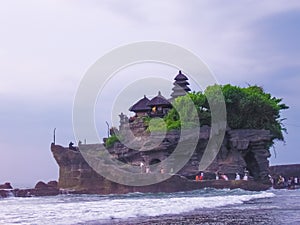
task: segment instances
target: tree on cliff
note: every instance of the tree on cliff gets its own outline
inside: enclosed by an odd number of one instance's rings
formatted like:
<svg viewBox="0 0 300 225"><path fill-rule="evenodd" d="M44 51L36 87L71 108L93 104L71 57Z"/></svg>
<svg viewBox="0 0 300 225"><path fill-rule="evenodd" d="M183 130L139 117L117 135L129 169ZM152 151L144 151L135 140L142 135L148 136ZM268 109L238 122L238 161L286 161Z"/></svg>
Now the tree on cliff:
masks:
<svg viewBox="0 0 300 225"><path fill-rule="evenodd" d="M245 88L234 86L228 84L226 85L218 85L210 86L203 92L194 92L181 97L176 98L173 104L174 108L170 110L168 114L165 118L165 121L169 130L179 128L183 125L185 127L192 127L194 118L200 118L200 125L210 125L211 117L210 105L208 104L207 96L212 96L213 102L210 102L210 104L218 104L222 99L215 98L217 91L221 90L223 94L226 106L227 114L227 123L230 128L235 129L264 129L269 130L273 136L273 139L284 140L283 133L286 130L282 122L285 119L280 116L281 109L282 110L290 108L282 102L282 99L273 97L268 93L264 92L262 88L258 86L250 86ZM190 108L189 99L191 99L196 107L199 115L190 115ZM175 108L178 108L182 109L181 118L179 116ZM188 123L184 121L190 121Z"/></svg>

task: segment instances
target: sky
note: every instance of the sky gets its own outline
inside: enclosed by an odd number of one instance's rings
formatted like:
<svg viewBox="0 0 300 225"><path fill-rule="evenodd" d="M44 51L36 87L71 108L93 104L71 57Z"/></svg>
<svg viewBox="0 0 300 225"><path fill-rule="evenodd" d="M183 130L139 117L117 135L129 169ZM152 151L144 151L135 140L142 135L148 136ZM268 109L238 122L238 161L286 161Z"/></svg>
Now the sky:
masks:
<svg viewBox="0 0 300 225"><path fill-rule="evenodd" d="M276 143L270 159L271 165L294 163L300 163L300 151L298 145L300 126L299 118L300 112L300 40L300 1L296 0L233 1L209 0L197 1L159 0L147 1L130 0L124 1L84 0L26 0L2 0L0 4L0 150L1 157L0 168L0 184L10 180L13 186L32 186L39 180L47 181L58 179L58 167L50 151L50 145L53 139L53 129L56 128L56 140L58 144L67 145L71 141L75 141L72 125L72 109L75 95L81 80L87 71L99 58L117 47L135 42L146 41L162 41L178 45L189 50L201 58L209 67L220 84L230 84L244 86L250 84L262 86L265 91L283 100L290 108L282 113L288 132L285 136L285 143L281 142ZM109 96L131 85L130 80L136 86L139 78L152 76L172 80L177 73L177 68L168 67L163 65L149 64L145 65L134 65L119 72L115 79L111 80L104 92L105 100L96 106L96 120L100 138L107 134L105 121L111 121L110 104ZM158 84L149 84L150 88L137 91L137 100L144 96L155 96L162 87Z"/></svg>

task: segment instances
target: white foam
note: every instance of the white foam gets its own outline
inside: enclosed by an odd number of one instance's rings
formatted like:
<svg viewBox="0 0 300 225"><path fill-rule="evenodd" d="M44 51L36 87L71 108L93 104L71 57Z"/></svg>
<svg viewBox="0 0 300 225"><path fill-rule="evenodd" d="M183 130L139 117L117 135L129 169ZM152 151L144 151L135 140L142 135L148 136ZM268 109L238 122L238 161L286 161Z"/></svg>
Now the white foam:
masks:
<svg viewBox="0 0 300 225"><path fill-rule="evenodd" d="M189 197L176 197L176 195L167 197L148 197L143 195L132 197L122 197L118 198L114 197L103 197L87 196L83 197L67 196L36 198L12 198L1 202L0 207L0 224L9 224L13 223L26 224L73 224L114 218L123 219L141 216L157 216L167 214L178 214L204 208L213 208L233 204L240 204L246 201L261 198L266 198L273 197L275 194L268 192L260 192L262 193L249 194L213 196L206 197L193 195Z"/></svg>

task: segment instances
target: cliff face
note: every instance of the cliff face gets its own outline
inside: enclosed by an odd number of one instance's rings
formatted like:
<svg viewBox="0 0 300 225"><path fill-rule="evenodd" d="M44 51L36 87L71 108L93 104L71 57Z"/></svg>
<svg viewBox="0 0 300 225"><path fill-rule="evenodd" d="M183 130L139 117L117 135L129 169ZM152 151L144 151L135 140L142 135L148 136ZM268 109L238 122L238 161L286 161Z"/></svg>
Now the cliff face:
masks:
<svg viewBox="0 0 300 225"><path fill-rule="evenodd" d="M137 192L169 192L191 190L207 187L222 188L243 188L249 190L262 190L270 187L268 175L269 173L269 165L268 158L270 155L268 148L271 138L269 131L263 130L229 130L227 131L220 151L215 159L204 172L205 181L199 182L189 180L186 178L194 178L196 174L199 174L199 163L206 147L211 130L207 127L201 130L198 144L193 154L187 164L176 174L179 174L157 184L137 187L124 185L113 182L106 179L94 171L84 159L79 151L75 151L58 145L51 144L51 150L60 168L58 187L64 189L73 190L77 193L97 193L101 194ZM120 143L115 143L114 147L108 150L112 157L132 165L138 165L142 161L146 165L150 165L154 163L161 162L169 156L177 145L180 134L179 132L169 132L165 137L161 144L150 150L141 152L128 148ZM251 181L234 181L235 175L238 172L242 177L246 168L249 172ZM231 181L215 180L215 172L225 173ZM103 145L90 145L90 148L97 148L100 153L104 149ZM151 145L151 143L144 143L142 138L139 138L142 147ZM159 176L163 176L157 171L151 171ZM166 165L165 173L171 172ZM84 146L89 149L89 144Z"/></svg>
<svg viewBox="0 0 300 225"><path fill-rule="evenodd" d="M271 155L270 156L269 148L271 140L271 136L269 131L265 130L249 130L229 130L226 136L228 140L227 151L228 156L224 161L227 162L228 167L228 157L231 165L242 165L249 171L251 176L256 180L261 181L268 181L269 169L269 163L268 159ZM224 170L228 170L225 167ZM222 160L219 162L222 163ZM230 160L232 158L234 160Z"/></svg>
<svg viewBox="0 0 300 225"><path fill-rule="evenodd" d="M290 177L299 177L300 175L300 164L292 164L288 165L281 165L271 166L270 169L270 175L274 178L278 178L279 176L280 175L288 179Z"/></svg>
<svg viewBox="0 0 300 225"><path fill-rule="evenodd" d="M245 129L233 130L227 129L221 148L215 159L203 172L205 172L207 176L214 177L216 172L227 174L231 179L235 178L236 173L243 175L246 168L249 171L250 175L254 180L261 181L268 181L269 169L269 163L268 159L270 156L269 148L271 141L271 136L269 131L265 130L257 130ZM170 156L170 155L178 145L178 140L182 134L178 131L167 132L163 140L160 135L152 136L150 144L147 139L143 140L142 132L137 133L134 138L128 138L129 140L138 139L140 152L128 148L120 143L116 143L114 148L109 149L110 154L122 161L138 166L141 161L145 163L145 165L150 165L154 163L161 162ZM198 139L198 143L193 154L185 166L179 173L180 175L187 176L193 176L199 173L200 162L206 149L210 135L210 127L204 125L201 129ZM185 134L185 141L189 143L189 139L193 138L191 134L198 131L191 130ZM122 136L126 136L126 130L126 129L120 129L121 131L125 130L122 134ZM155 145L155 143L160 143L159 145ZM132 130L137 131L137 129L130 129ZM150 145L154 142L153 146Z"/></svg>

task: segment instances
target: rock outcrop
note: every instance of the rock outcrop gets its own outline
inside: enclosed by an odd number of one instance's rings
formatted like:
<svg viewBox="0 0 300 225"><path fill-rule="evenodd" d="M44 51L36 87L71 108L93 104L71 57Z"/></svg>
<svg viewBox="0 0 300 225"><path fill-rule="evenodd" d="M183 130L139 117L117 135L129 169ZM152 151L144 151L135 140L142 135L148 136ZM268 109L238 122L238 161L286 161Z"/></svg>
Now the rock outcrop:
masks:
<svg viewBox="0 0 300 225"><path fill-rule="evenodd" d="M269 166L268 157L270 157L269 148L271 137L269 131L263 130L227 130L225 137L220 150L215 159L203 172L205 177L205 181L199 182L194 182L195 175L199 174L199 163L202 157L210 135L210 127L202 127L200 134L199 141L194 152L187 163L177 174L166 180L159 183L145 186L127 186L113 182L96 173L83 157L80 151L76 151L57 145L51 144L51 151L60 168L59 175L58 187L62 189L66 189L75 193L88 193L107 194L116 193L121 194L131 192L168 192L192 190L206 187L223 188L242 188L248 190L264 190L270 187L269 176ZM129 164L138 166L142 161L145 165L149 165L164 161L174 150L178 144L180 132L176 131L172 131L167 133L162 142L153 148L150 146L157 141L153 140L153 143L145 142L142 135L138 137L140 147L145 151L138 151L127 147L123 144L119 142L115 143L114 147L110 148L109 152L112 157ZM245 170L249 170L250 180L246 181L235 181L236 172L243 176ZM99 154L106 149L100 144L83 146L87 149L96 149ZM215 180L215 176L216 172L225 174L229 177L229 181ZM165 173L173 173L166 164ZM163 176L157 171L152 171L159 176ZM188 139L184 140L188 142Z"/></svg>
<svg viewBox="0 0 300 225"><path fill-rule="evenodd" d="M42 196L52 196L60 194L60 191L58 187L58 182L56 181L51 181L47 183L47 184L41 181L39 181L35 186L34 188L20 189L19 188L13 189L9 182L2 185L0 185L0 197L4 197L3 198L11 196L18 197L23 197Z"/></svg>
<svg viewBox="0 0 300 225"><path fill-rule="evenodd" d="M270 156L269 148L272 136L271 136L269 131L265 130L242 129L234 130L228 129L226 133L218 155L208 168L204 171L207 175L214 176L216 172L225 173L233 180L237 172L243 176L245 169L249 171L254 180L259 181L269 181L269 163L268 159ZM148 141L146 137L143 141L144 134L140 132L133 138L127 138L133 141L128 145L132 146L132 143L138 143L140 152L131 149L120 143L116 143L114 148L109 149L110 154L122 161L137 165L142 161L147 165L150 165L154 162L161 162L167 158L173 151L176 147L181 134L180 131L171 131L166 134L164 139L161 141L161 135L152 135L151 141ZM199 135L198 144L190 160L179 173L180 175L187 176L193 176L199 173L199 164L206 148L210 135L210 128L207 126L202 127ZM189 134L187 134L185 139L188 143ZM126 136L126 128L125 131L121 136ZM198 132L193 130L192 129L190 133ZM130 128L132 130L136 131L136 129ZM155 143L161 143L157 146ZM150 145L154 142L153 146Z"/></svg>
<svg viewBox="0 0 300 225"><path fill-rule="evenodd" d="M59 187L58 189L57 181L51 181L47 183L47 184L41 181L39 181L35 186L34 188L24 189L14 189L12 192L15 197L23 197L42 196L54 196L60 194Z"/></svg>
<svg viewBox="0 0 300 225"><path fill-rule="evenodd" d="M0 184L0 197L3 198L9 197L9 196L13 195L12 192L13 188L9 182L7 182L3 184Z"/></svg>
<svg viewBox="0 0 300 225"><path fill-rule="evenodd" d="M13 188L9 182L7 182L3 184L0 184L0 189L13 189Z"/></svg>
<svg viewBox="0 0 300 225"><path fill-rule="evenodd" d="M218 188L242 188L246 190L255 190L255 191L268 189L270 186L267 184L258 183L254 181L242 181L244 180L237 181L233 180L229 181L217 180L207 180L199 182L196 182L179 175L174 175L169 179L160 183L146 186L128 186L116 183L108 180L97 173L86 163L80 152L71 150L58 145L51 144L51 148L52 152L60 167L59 187L66 190L70 193L104 194L123 194L133 192L153 193L162 192L173 192L194 190L207 187ZM160 174L156 175L160 177Z"/></svg>
<svg viewBox="0 0 300 225"><path fill-rule="evenodd" d="M289 165L281 165L271 166L270 169L270 175L274 178L278 178L279 176L280 175L286 178L293 177L300 177L300 164L291 164Z"/></svg>

